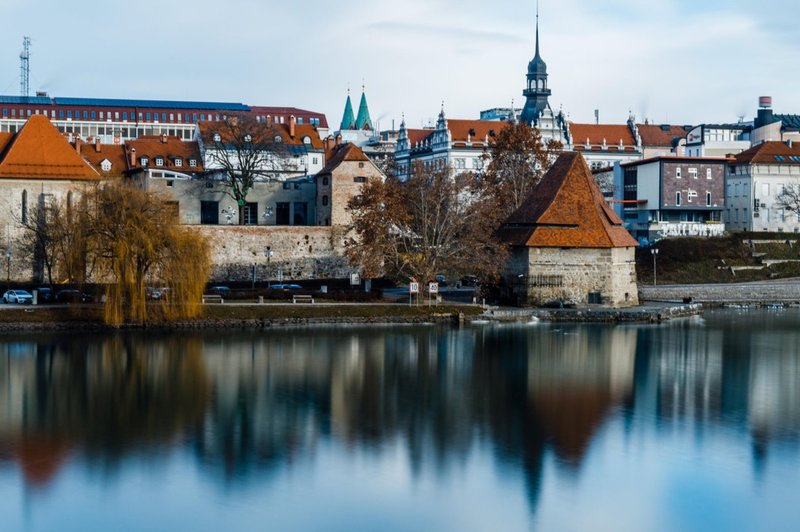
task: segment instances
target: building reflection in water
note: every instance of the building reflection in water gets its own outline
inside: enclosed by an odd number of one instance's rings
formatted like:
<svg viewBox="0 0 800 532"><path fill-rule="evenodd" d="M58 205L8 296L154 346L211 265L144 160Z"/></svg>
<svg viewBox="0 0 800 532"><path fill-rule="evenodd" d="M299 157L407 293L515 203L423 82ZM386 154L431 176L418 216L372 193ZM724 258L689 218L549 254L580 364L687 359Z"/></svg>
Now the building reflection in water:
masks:
<svg viewBox="0 0 800 532"><path fill-rule="evenodd" d="M798 336L786 330L777 339L769 332L747 335L724 322L680 321L657 327L568 325L500 326L454 329L430 327L297 329L267 332L26 338L8 337L0 345L0 463L16 462L31 486L47 486L66 462L76 457L112 476L123 457L139 454L150 460L179 449L194 455L200 471L234 487L269 480L275 469L313 458L322 444L336 444L344 453L367 452L376 455L399 445L405 450L413 473L458 469L475 449L491 449L499 464L510 464L523 471L531 504L534 509L542 489L544 463L551 454L562 475L579 476L593 441L612 417L626 418L624 430L662 430L676 424L700 437L715 425L747 426L761 455L771 437L796 436L800 420Z"/></svg>

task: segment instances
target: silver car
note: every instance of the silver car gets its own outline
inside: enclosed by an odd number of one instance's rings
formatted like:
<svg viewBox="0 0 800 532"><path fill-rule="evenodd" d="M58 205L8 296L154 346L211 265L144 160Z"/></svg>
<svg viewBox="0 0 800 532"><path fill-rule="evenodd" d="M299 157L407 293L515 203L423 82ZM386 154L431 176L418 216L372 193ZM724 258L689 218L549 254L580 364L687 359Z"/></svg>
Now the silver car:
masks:
<svg viewBox="0 0 800 532"><path fill-rule="evenodd" d="M8 304L13 303L24 304L28 304L32 303L33 298L32 294L27 291L23 290L9 290L4 293L3 298L4 303Z"/></svg>

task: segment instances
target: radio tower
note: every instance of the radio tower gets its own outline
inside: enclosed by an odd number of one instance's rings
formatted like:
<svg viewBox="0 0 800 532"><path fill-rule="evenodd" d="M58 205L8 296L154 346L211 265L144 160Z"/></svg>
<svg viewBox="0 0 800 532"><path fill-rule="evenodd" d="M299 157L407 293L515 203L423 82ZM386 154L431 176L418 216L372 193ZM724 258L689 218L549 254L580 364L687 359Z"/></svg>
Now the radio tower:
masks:
<svg viewBox="0 0 800 532"><path fill-rule="evenodd" d="M23 39L23 50L20 55L20 93L22 97L28 97L30 94L30 46L31 42L30 37L26 36Z"/></svg>

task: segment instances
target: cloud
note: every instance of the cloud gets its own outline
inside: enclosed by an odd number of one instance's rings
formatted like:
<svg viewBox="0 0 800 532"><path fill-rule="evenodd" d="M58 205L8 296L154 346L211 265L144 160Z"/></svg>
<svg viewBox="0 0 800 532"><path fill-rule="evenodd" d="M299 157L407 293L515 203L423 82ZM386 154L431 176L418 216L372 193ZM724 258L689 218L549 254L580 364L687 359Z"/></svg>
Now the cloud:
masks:
<svg viewBox="0 0 800 532"><path fill-rule="evenodd" d="M434 39L442 37L473 42L510 43L520 43L525 41L519 36L509 33L493 31L487 31L468 28L393 21L386 20L365 25L365 29L382 34L389 32L401 37L418 36Z"/></svg>

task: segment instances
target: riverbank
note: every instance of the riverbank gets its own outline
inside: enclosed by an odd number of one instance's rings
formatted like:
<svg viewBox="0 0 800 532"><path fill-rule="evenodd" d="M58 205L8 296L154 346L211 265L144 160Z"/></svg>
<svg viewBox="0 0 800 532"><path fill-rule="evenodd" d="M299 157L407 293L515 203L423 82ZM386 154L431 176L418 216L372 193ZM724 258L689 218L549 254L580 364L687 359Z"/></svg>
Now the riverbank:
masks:
<svg viewBox="0 0 800 532"><path fill-rule="evenodd" d="M241 329L265 329L292 326L346 324L350 325L439 323L455 325L485 320L502 322L538 320L560 322L633 322L656 323L670 319L702 313L702 305L669 305L657 304L625 309L600 308L560 309L533 309L505 308L447 304L438 306L385 304L326 304L304 305L269 304L215 304L205 306L205 316L195 319L170 322L158 321L125 325L116 328L103 324L100 306L90 305L67 307L26 307L4 308L0 315L0 332L50 331L160 330Z"/></svg>
<svg viewBox="0 0 800 532"><path fill-rule="evenodd" d="M639 288L640 300L646 302L681 302L687 299L708 305L745 304L760 306L768 306L776 304L800 304L800 280L796 279L742 283L666 285L650 286L640 284Z"/></svg>

